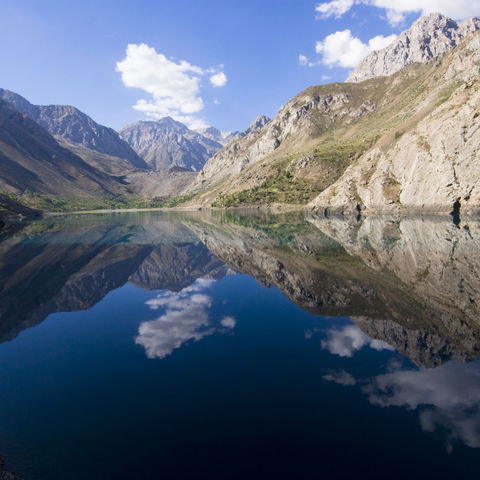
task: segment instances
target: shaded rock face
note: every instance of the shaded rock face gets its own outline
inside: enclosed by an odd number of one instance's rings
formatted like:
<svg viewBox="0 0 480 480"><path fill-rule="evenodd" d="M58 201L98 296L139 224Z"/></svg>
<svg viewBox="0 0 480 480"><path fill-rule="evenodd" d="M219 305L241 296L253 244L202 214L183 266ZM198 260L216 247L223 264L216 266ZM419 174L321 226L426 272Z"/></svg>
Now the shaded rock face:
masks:
<svg viewBox="0 0 480 480"><path fill-rule="evenodd" d="M118 134L115 130L98 124L88 116L74 107L70 106L57 105L41 106L33 105L24 98L17 94L8 90L0 89L0 99L10 103L18 111L25 114L48 131L52 136L73 144L82 146L95 151L127 160L134 168L147 168L146 164Z"/></svg>
<svg viewBox="0 0 480 480"><path fill-rule="evenodd" d="M147 163L153 170L166 170L172 167L181 167L193 171L199 171L208 159L216 153L223 146L219 142L199 133L189 129L183 124L168 117L155 121L140 121L127 126L120 130L119 134Z"/></svg>
<svg viewBox="0 0 480 480"><path fill-rule="evenodd" d="M60 241L51 244L49 230L53 225L46 223L44 234L34 233L35 241L31 243L28 238L28 228L22 232L27 236L24 242L21 235L0 242L0 341L11 340L23 330L41 322L50 314L56 312L85 310L91 308L109 292L129 282L141 288L178 291L194 282L198 278L221 278L229 272L228 268L205 248L188 229L179 222L145 222L137 224L119 224L115 222L95 225L69 225ZM130 238L130 242L125 242L126 237Z"/></svg>
<svg viewBox="0 0 480 480"><path fill-rule="evenodd" d="M392 75L411 63L424 63L443 55L455 47L469 34L480 29L480 21L477 17L459 23L438 13L434 13L416 20L410 29L401 33L397 39L384 49L373 52L363 59L355 70L349 76L346 82L360 82L375 77Z"/></svg>
<svg viewBox="0 0 480 480"><path fill-rule="evenodd" d="M119 193L124 191L122 182L99 171L88 164L81 158L62 146L43 128L26 115L19 112L12 107L10 103L0 100L0 190L16 193L22 193L27 189L34 192L45 194L53 194L67 197L78 196L92 196Z"/></svg>

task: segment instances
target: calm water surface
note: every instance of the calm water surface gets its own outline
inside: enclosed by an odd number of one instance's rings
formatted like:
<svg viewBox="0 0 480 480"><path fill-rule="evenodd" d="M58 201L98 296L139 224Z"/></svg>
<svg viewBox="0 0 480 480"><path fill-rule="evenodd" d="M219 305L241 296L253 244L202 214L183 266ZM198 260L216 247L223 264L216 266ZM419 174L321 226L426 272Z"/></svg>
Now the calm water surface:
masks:
<svg viewBox="0 0 480 480"><path fill-rule="evenodd" d="M18 226L0 239L0 449L9 467L28 480L112 479L379 478L434 478L477 479L480 462L480 275L480 223L474 218L456 225L448 218L371 218L352 220L291 216L173 215L157 214L84 216L45 220Z"/></svg>

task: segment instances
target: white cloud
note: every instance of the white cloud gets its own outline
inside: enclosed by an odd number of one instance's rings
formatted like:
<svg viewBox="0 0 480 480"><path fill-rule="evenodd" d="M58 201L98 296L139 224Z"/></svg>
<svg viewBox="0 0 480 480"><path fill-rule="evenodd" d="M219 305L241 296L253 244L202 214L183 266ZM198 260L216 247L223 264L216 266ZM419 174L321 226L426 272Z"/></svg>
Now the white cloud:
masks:
<svg viewBox="0 0 480 480"><path fill-rule="evenodd" d="M326 331L327 338L321 341L322 348L327 349L330 353L338 355L342 357L352 357L355 352L366 346L378 351L385 350L394 350L391 346L385 342L378 340L374 340L366 335L355 325L349 325L341 329L331 329Z"/></svg>
<svg viewBox="0 0 480 480"><path fill-rule="evenodd" d="M308 57L304 56L306 55L299 54L298 58L298 62L300 66L307 66L308 64Z"/></svg>
<svg viewBox="0 0 480 480"><path fill-rule="evenodd" d="M333 1L321 3L315 6L315 10L319 15L320 18L326 18L334 16L335 18L339 18L351 9L354 3L354 0L333 0Z"/></svg>
<svg viewBox="0 0 480 480"><path fill-rule="evenodd" d="M338 31L328 36L322 41L317 41L316 46L316 52L322 55L322 62L326 65L332 67L352 68L356 67L363 58L371 52L385 47L396 39L396 35L391 35L387 37L380 35L369 40L368 44L363 43L359 38L354 37L349 29L342 31Z"/></svg>
<svg viewBox="0 0 480 480"><path fill-rule="evenodd" d="M311 62L305 55L301 54L299 54L298 58L298 62L300 66L304 66L313 67L321 64L323 62Z"/></svg>
<svg viewBox="0 0 480 480"><path fill-rule="evenodd" d="M211 76L210 79L211 84L215 87L221 87L225 86L227 82L227 77L222 71Z"/></svg>
<svg viewBox="0 0 480 480"><path fill-rule="evenodd" d="M416 13L423 15L438 12L457 20L462 20L474 16L480 15L480 0L383 0L336 0L317 5L315 9L319 18L325 18L332 17L339 18L346 13L356 4L363 4L373 6L385 10L387 19L390 24L395 27L404 22L406 15Z"/></svg>
<svg viewBox="0 0 480 480"><path fill-rule="evenodd" d="M201 77L213 69L206 71L200 67L191 64L183 60L178 62L172 59L168 59L164 54L156 52L154 48L142 43L142 44L128 44L125 58L116 64L116 70L121 73L121 77L125 87L138 88L150 94L152 98L139 100L133 108L144 113L148 116L154 118L161 118L169 115L176 120L186 123L191 128L199 128L207 126L206 122L196 115L204 108L204 102L200 94ZM226 78L223 72L218 72L210 78L217 77L222 80L221 74Z"/></svg>
<svg viewBox="0 0 480 480"><path fill-rule="evenodd" d="M387 18L392 25L397 25L405 19L405 15L412 13L419 13L422 15L438 12L455 19L460 20L480 14L480 1L478 0L382 0L363 0L363 2L373 6L387 10Z"/></svg>

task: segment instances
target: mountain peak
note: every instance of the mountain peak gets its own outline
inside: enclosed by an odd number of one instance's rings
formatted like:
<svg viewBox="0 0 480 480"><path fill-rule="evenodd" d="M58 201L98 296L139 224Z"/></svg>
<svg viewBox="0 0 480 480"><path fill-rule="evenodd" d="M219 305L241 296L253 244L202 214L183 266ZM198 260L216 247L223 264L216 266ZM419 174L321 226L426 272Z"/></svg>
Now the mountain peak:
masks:
<svg viewBox="0 0 480 480"><path fill-rule="evenodd" d="M349 75L347 82L355 83L379 76L387 76L392 75L411 63L424 63L445 54L457 45L464 37L473 32L480 29L480 20L474 17L459 23L439 13L431 13L416 20L409 29L403 32L386 48L372 52L362 60L356 69Z"/></svg>

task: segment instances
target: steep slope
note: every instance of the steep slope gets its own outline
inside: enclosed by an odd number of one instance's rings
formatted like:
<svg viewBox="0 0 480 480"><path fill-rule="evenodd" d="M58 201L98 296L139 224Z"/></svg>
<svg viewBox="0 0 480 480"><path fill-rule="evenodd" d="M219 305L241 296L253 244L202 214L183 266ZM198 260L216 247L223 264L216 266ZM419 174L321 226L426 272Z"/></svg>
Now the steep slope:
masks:
<svg viewBox="0 0 480 480"><path fill-rule="evenodd" d="M312 208L357 209L383 210L385 205L399 205L398 196L402 191L402 204L405 209L450 211L458 198L470 198L469 205L474 209L480 205L473 186L478 180L476 144L478 69L480 58L480 32L474 32L439 61L411 64L391 76L374 78L360 83L340 83L311 87L298 95L285 105L274 119L261 129L228 145L207 162L189 191L198 194L191 205L227 207L232 206L282 204L306 204L319 196ZM374 168L380 158L393 156L398 160L393 171L385 162ZM348 180L354 173L355 185ZM417 165L419 157L425 160Z"/></svg>
<svg viewBox="0 0 480 480"><path fill-rule="evenodd" d="M26 190L42 194L51 194L69 197L101 196L125 192L125 188L122 182L95 169L68 150L59 145L51 135L26 115L18 112L7 102L0 100L0 190L15 193L22 193Z"/></svg>
<svg viewBox="0 0 480 480"><path fill-rule="evenodd" d="M478 75L478 66L480 59L480 34L476 33L472 38L445 57L441 67L431 72L435 76L440 77L436 84L443 86L438 95L434 110L409 128L399 129L396 141L387 148L379 145L355 162L350 167L338 181L319 195L309 206L314 209L345 212L358 210L379 212L392 211L424 211L454 213L461 211L476 211L480 209L480 192L477 187L480 179L479 147L480 143L480 83ZM436 98L430 93L430 102Z"/></svg>
<svg viewBox="0 0 480 480"><path fill-rule="evenodd" d="M118 134L115 130L98 124L88 116L74 107L70 106L56 105L41 106L33 105L21 96L8 90L0 89L0 98L12 104L15 109L27 115L46 130L66 147L97 168L101 168L109 173L116 173L137 168L149 168L146 164Z"/></svg>
<svg viewBox="0 0 480 480"><path fill-rule="evenodd" d="M355 70L349 76L346 82L359 82L375 77L392 75L411 63L425 63L446 53L455 47L469 34L480 29L480 19L472 18L461 23L457 23L453 20L438 13L434 13L416 20L410 29L401 33L392 44L381 50L373 52L363 59Z"/></svg>
<svg viewBox="0 0 480 480"><path fill-rule="evenodd" d="M183 124L167 117L157 121L139 121L127 126L120 130L119 134L153 170L166 170L172 167L181 167L193 171L199 171L208 159L223 146L220 143L190 129Z"/></svg>

